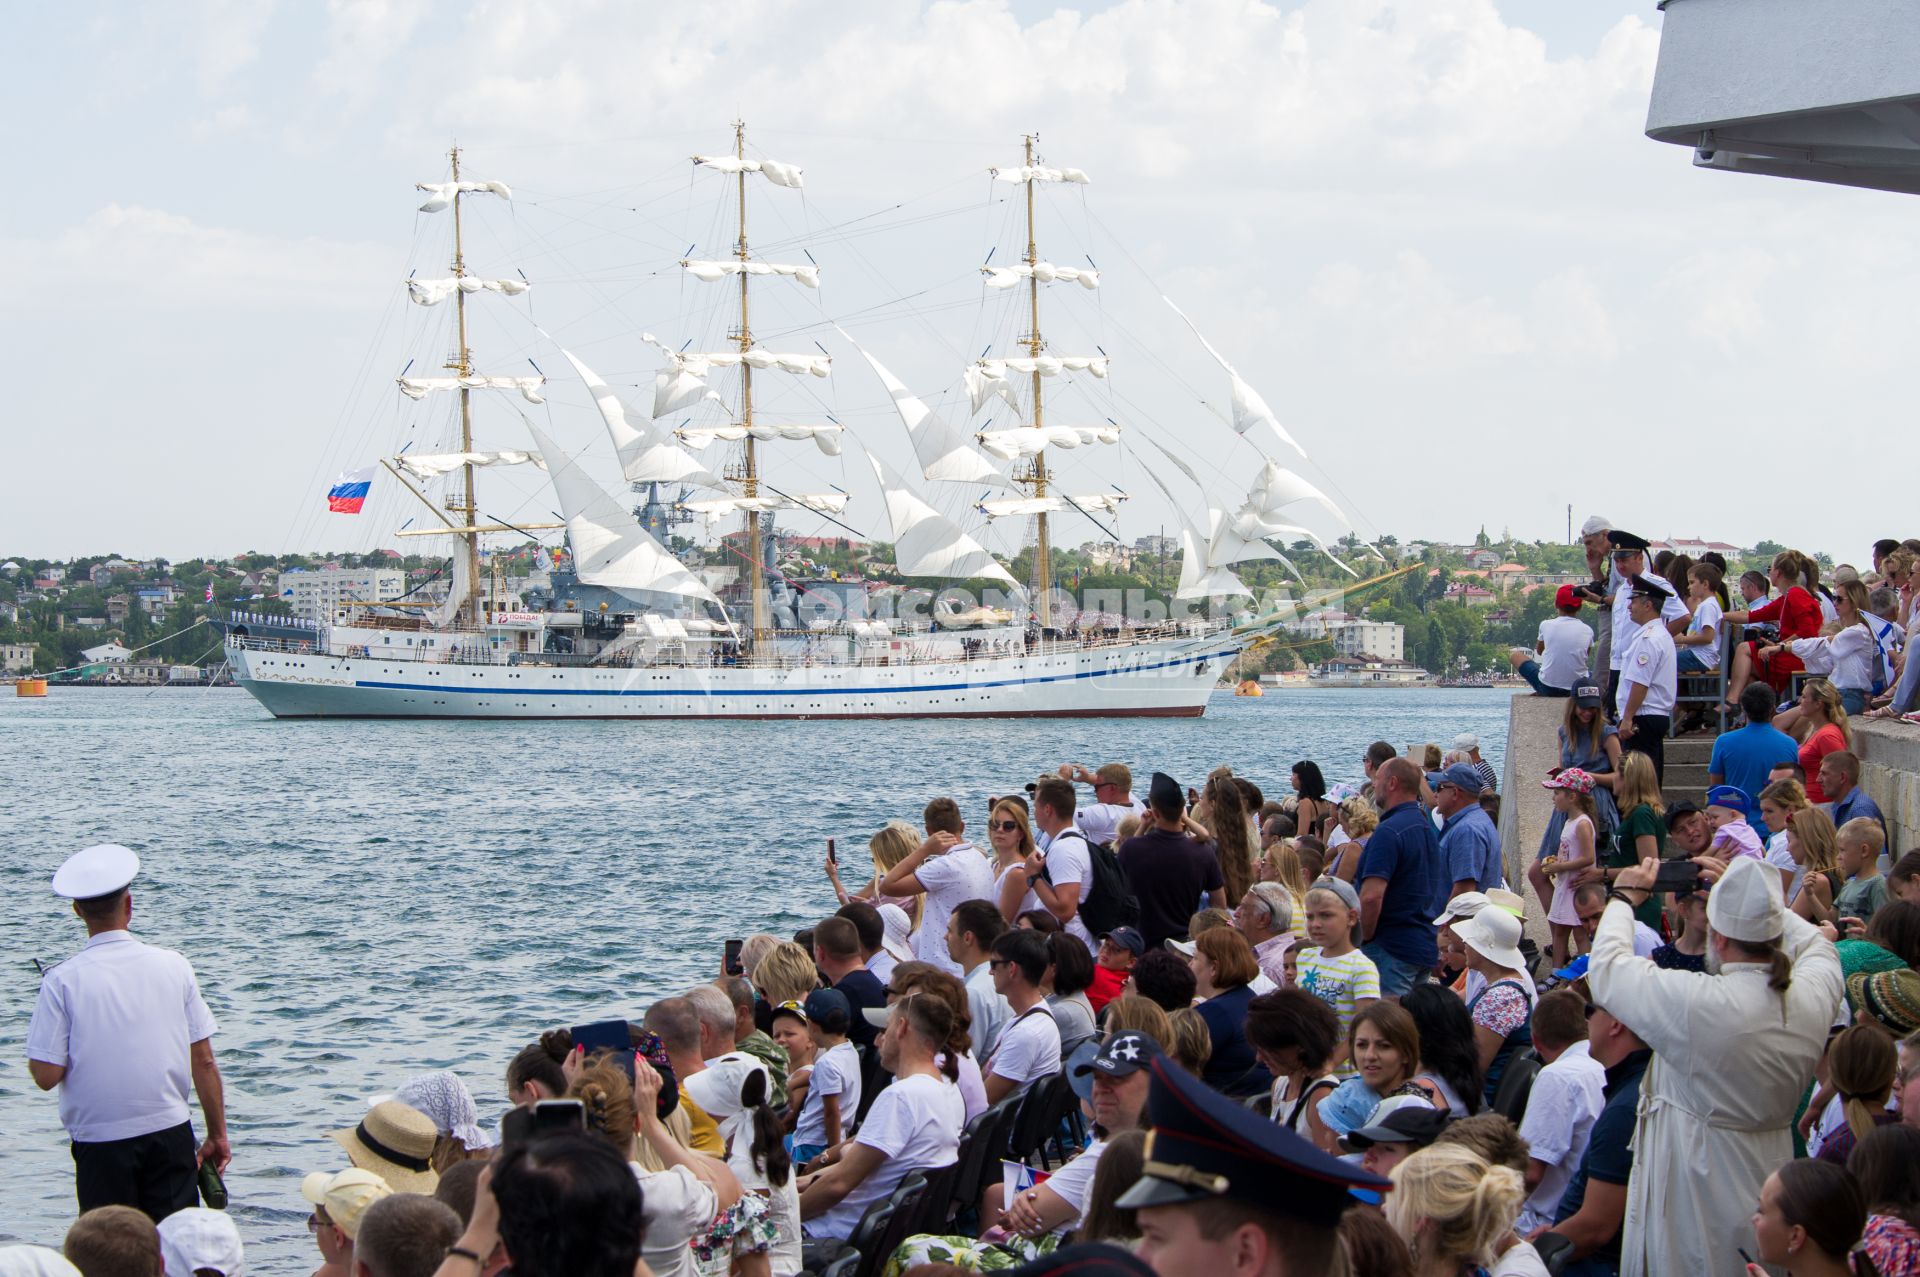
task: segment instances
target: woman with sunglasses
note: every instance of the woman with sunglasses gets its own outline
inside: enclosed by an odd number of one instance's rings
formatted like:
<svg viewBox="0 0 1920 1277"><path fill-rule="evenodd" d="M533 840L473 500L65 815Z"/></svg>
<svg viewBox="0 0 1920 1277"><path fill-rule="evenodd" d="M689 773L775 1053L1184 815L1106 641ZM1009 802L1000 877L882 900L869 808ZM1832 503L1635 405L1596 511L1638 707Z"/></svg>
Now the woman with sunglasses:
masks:
<svg viewBox="0 0 1920 1277"><path fill-rule="evenodd" d="M1029 889L1024 870L1024 863L1037 849L1025 804L1004 797L993 805L989 820L989 835L993 856L994 902L1009 925L1014 923Z"/></svg>

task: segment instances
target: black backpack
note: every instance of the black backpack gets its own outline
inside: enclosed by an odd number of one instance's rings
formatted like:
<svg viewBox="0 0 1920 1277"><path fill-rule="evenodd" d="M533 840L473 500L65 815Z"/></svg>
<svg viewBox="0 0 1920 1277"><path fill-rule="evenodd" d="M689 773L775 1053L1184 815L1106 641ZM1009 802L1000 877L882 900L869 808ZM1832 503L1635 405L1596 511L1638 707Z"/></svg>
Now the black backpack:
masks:
<svg viewBox="0 0 1920 1277"><path fill-rule="evenodd" d="M1121 926L1137 926L1140 916L1138 899L1131 892L1123 869L1111 844L1094 844L1077 830L1073 830L1088 846L1092 877L1090 894L1079 903L1078 914L1090 934L1097 938Z"/></svg>

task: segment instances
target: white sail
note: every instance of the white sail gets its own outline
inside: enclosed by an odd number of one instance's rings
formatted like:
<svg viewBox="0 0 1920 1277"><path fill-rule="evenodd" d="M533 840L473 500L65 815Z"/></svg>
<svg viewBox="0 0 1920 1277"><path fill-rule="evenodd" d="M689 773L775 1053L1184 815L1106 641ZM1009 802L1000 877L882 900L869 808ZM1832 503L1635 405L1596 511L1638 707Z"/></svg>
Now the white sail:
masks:
<svg viewBox="0 0 1920 1277"><path fill-rule="evenodd" d="M989 171L994 180L1012 184L1018 184L1030 181L1088 184L1090 180L1085 172L1076 168L1054 168L1042 166L993 167Z"/></svg>
<svg viewBox="0 0 1920 1277"><path fill-rule="evenodd" d="M1225 567L1210 567L1207 562L1207 548L1198 530L1192 524L1184 522L1180 530L1182 553L1180 578L1175 593L1176 599L1189 599L1243 595L1251 597L1253 592L1235 574Z"/></svg>
<svg viewBox="0 0 1920 1277"><path fill-rule="evenodd" d="M437 213L452 205L456 193L490 193L505 199L511 200L511 193L506 184L495 181L480 181L463 180L434 183L416 182L416 189L427 192L429 197L419 208L420 212Z"/></svg>
<svg viewBox="0 0 1920 1277"><path fill-rule="evenodd" d="M669 348L647 332L641 339L661 350L669 364L656 378L653 416L657 418L707 398L719 399L709 388L705 378L714 368L746 366L759 370L773 369L825 378L831 373L831 356L823 354L786 353L752 349L745 352L679 352Z"/></svg>
<svg viewBox="0 0 1920 1277"><path fill-rule="evenodd" d="M1186 324L1206 351L1229 373L1231 381L1232 413L1231 425L1236 432L1246 436L1255 426L1263 424L1269 427L1278 439L1298 452L1303 459L1307 457L1307 453L1278 421L1276 416L1264 400L1237 372L1234 368L1204 337L1193 322L1168 298L1163 295L1163 299Z"/></svg>
<svg viewBox="0 0 1920 1277"><path fill-rule="evenodd" d="M738 442L749 437L759 441L813 441L825 456L838 456L841 452L840 436L845 427L834 423L805 424L801 423L770 423L757 421L750 427L734 424L680 428L672 433L689 448L702 449L717 441Z"/></svg>
<svg viewBox="0 0 1920 1277"><path fill-rule="evenodd" d="M492 389L517 391L530 403L539 404L545 402L540 390L545 378L537 376L518 377L504 376L472 375L465 377L403 377L396 379L402 394L419 401L432 392L460 389Z"/></svg>
<svg viewBox="0 0 1920 1277"><path fill-rule="evenodd" d="M425 618L433 629L445 629L454 623L471 592L471 581L466 548L455 539L451 554L452 566L448 592L443 601Z"/></svg>
<svg viewBox="0 0 1920 1277"><path fill-rule="evenodd" d="M1343 511L1315 485L1275 462L1269 461L1256 478L1249 493L1249 502L1276 513L1293 504L1309 501L1317 502L1349 528L1352 524Z"/></svg>
<svg viewBox="0 0 1920 1277"><path fill-rule="evenodd" d="M544 468L545 461L536 453L508 450L493 452L458 452L438 454L419 454L403 455L394 459L397 465L423 481L431 480L467 465L483 467L531 464Z"/></svg>
<svg viewBox="0 0 1920 1277"><path fill-rule="evenodd" d="M826 514L837 515L843 512L849 500L848 494L837 492L824 493L802 493L787 495L764 493L753 496L734 495L680 502L678 508L708 517L745 512L763 512L776 510L805 509Z"/></svg>
<svg viewBox="0 0 1920 1277"><path fill-rule="evenodd" d="M457 291L469 294L488 291L516 297L529 291L531 285L524 280L512 279L487 280L471 276L432 279L410 279L406 281L410 298L416 305L429 306L441 304Z"/></svg>
<svg viewBox="0 0 1920 1277"><path fill-rule="evenodd" d="M921 464L923 478L932 481L962 482L1012 489L1016 486L997 471L970 446L967 432L952 426L917 397L869 352L863 349L842 331L841 336L853 344L874 370L891 397Z"/></svg>
<svg viewBox="0 0 1920 1277"><path fill-rule="evenodd" d="M626 406L611 387L577 357L564 348L560 351L587 386L606 424L627 482L662 482L721 487L723 481L675 443L667 433L644 421L637 425L630 420Z"/></svg>
<svg viewBox="0 0 1920 1277"><path fill-rule="evenodd" d="M1210 550L1210 563L1239 561L1222 555L1241 554L1243 548L1278 536L1307 540L1344 571L1357 578L1357 573L1333 554L1322 538L1309 528L1287 521L1282 511L1287 506L1314 499L1339 512L1314 486L1270 461L1255 478L1247 498L1216 531L1216 548Z"/></svg>
<svg viewBox="0 0 1920 1277"><path fill-rule="evenodd" d="M1008 373L1030 375L1037 372L1044 377L1057 376L1064 372L1088 372L1099 379L1107 376L1109 361L1106 356L1044 356L978 360L965 370L964 377L974 412L978 412L989 397L998 396L1015 408L1019 406Z"/></svg>
<svg viewBox="0 0 1920 1277"><path fill-rule="evenodd" d="M1020 583L980 544L916 494L876 456L868 455L884 494L898 571L907 576L958 579L988 578L1002 581L1019 591Z"/></svg>
<svg viewBox="0 0 1920 1277"><path fill-rule="evenodd" d="M717 282L727 277L744 273L751 276L780 276L792 278L806 287L817 289L819 285L819 266L812 264L784 264L753 261L684 259L679 263L690 275L704 282Z"/></svg>
<svg viewBox="0 0 1920 1277"><path fill-rule="evenodd" d="M1085 446L1118 443L1121 431L1115 426L1082 427L1048 426L1044 427L1020 427L1003 430L982 432L976 435L982 449L993 456L1009 461L1033 456L1046 449L1072 449Z"/></svg>
<svg viewBox="0 0 1920 1277"><path fill-rule="evenodd" d="M775 184L786 188L799 189L803 187L802 169L797 166L770 160L741 159L733 156L695 156L691 158L695 165L709 167L722 174L736 175L742 172L758 172Z"/></svg>
<svg viewBox="0 0 1920 1277"><path fill-rule="evenodd" d="M1117 513L1119 502L1130 498L1124 493L1101 493L1096 494L986 499L978 503L977 508L991 519L1012 516L1028 516L1043 513L1089 513L1096 510L1109 515Z"/></svg>
<svg viewBox="0 0 1920 1277"><path fill-rule="evenodd" d="M982 266L981 270L987 287L1002 289L1013 287L1024 279L1033 278L1044 284L1058 281L1077 282L1084 288L1091 290L1099 287L1099 273L1096 269L1065 267L1046 262L1030 264L1022 263L1010 266Z"/></svg>
<svg viewBox="0 0 1920 1277"><path fill-rule="evenodd" d="M527 424L537 450L543 454L554 490L564 513L578 579L584 583L618 589L662 591L719 605L717 597L635 520L632 514L618 503L536 427Z"/></svg>

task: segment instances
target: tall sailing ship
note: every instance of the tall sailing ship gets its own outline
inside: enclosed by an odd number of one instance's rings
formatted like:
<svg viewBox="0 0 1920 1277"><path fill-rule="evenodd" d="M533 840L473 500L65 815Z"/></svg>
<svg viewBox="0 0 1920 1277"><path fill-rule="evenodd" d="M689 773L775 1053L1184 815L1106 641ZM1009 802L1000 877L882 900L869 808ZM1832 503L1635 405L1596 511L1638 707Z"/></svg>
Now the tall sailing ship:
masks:
<svg viewBox="0 0 1920 1277"><path fill-rule="evenodd" d="M732 185L738 232L730 257L678 261L688 278L737 289L737 315L724 349L692 352L642 335L663 356L649 412L639 412L570 349L558 351L594 401L638 510L612 496L565 446L527 419L517 448L484 448L476 437L475 404L498 392L543 404L545 377L480 372L469 339L469 307L526 293L525 279L484 279L468 270L462 209L469 199L512 199L508 186L465 176L455 147L447 181L420 183L426 213L451 212L451 276L407 281L410 300L427 307L453 302L454 347L441 376L399 376L397 389L410 400L457 396L457 449L399 454L379 463L433 521L397 533L452 541L446 594L432 601L348 602L314 625L240 614L227 621L225 650L236 680L277 717L576 718L838 718L944 716L1199 716L1233 656L1274 628L1278 617L1253 615L1234 563L1285 559L1270 538L1305 538L1333 557L1293 508L1315 504L1352 527L1334 501L1265 451L1297 446L1252 387L1193 330L1231 380L1230 427L1263 458L1245 499L1231 509L1209 507L1194 468L1153 440L1157 461L1140 469L1178 511L1195 505L1176 496L1158 460L1192 484L1203 513L1181 519L1178 599L1238 603L1239 615L1138 623L1058 617L1052 560L1055 519L1084 518L1105 529L1126 493L1070 491L1049 454L1117 443L1120 427L1049 422L1047 382L1108 375L1108 356L1056 354L1041 333L1041 300L1047 284L1099 287L1099 270L1053 265L1038 251L1035 192L1089 180L1080 170L1046 165L1027 136L1021 165L991 170L993 180L1023 188L1026 249L1016 265L981 267L986 290L1024 289L1026 325L1014 353L976 359L962 375L973 415L997 402L1019 414L1014 427L957 428L842 332L886 390L927 482L971 486L981 516L1031 520L1034 546L1028 580L1017 579L1004 563L838 422L773 419L756 404L756 378L832 376L832 353L769 350L754 337L753 285L818 288L820 266L756 259L748 242L749 185L799 190L800 168L749 154L744 124L735 123L732 154L692 156L696 173L718 174ZM1003 606L937 604L929 615L901 620L873 614L864 586L783 573L774 553L780 511L846 526L848 491L803 492L782 473L778 448L798 443L872 472L901 577L969 585ZM551 588L539 598L516 597L500 573L483 571L483 538L565 533ZM564 523L517 522L485 515L478 491L487 471L528 464L542 471ZM720 541L742 564L726 584L681 561L665 544L674 522L738 516L744 533ZM685 424L670 430L662 420L692 411Z"/></svg>

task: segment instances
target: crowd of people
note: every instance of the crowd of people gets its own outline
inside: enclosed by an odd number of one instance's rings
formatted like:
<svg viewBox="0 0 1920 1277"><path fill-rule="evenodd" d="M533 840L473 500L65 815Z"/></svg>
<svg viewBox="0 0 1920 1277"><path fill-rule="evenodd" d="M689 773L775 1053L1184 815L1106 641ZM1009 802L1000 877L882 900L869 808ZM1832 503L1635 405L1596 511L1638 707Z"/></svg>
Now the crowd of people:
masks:
<svg viewBox="0 0 1920 1277"><path fill-rule="evenodd" d="M799 934L716 937L717 977L616 1019L548 1030L500 1055L509 1112L484 1115L454 1072L410 1076L332 1132L338 1155L300 1180L319 1277L791 1277L842 1263L913 1175L938 1176L999 1116L1042 1107L1061 1165L1007 1169L869 1262L892 1277L1085 1265L1163 1277L1275 1274L1437 1277L1774 1272L1920 1274L1920 850L1889 847L1885 817L1861 789L1849 721L1913 684L1902 650L1912 604L1913 549L1876 546L1873 572L1840 579L1828 635L1809 559L1789 552L1731 608L1715 563L1682 564L1691 607L1644 562L1644 544L1590 522L1618 576L1601 642L1568 591L1524 671L1540 693L1565 697L1558 764L1514 780L1552 793L1553 818L1537 846L1502 845L1498 775L1469 732L1444 747L1371 744L1344 785L1306 759L1261 784L1222 766L1191 790L1166 773L1071 764L983 802L939 796L822 868L837 907ZM89 931L86 948L46 974L27 1044L34 1081L60 1093L80 1209L63 1252L0 1247L0 1272L241 1277L244 1248L216 1175L232 1155L210 1016L186 960L131 937L133 853L104 846L75 854L53 881ZM1735 652L1730 688L1742 725L1718 738L1705 805L1665 798L1657 743L1671 730L1676 648L1698 662ZM1884 589L1895 592L1890 627L1868 650L1891 658L1864 689L1852 664ZM1678 638L1771 622L1777 635L1683 643Z"/></svg>

